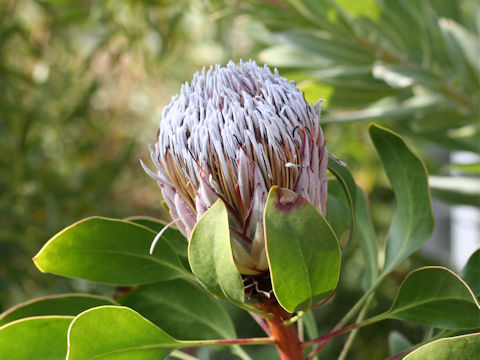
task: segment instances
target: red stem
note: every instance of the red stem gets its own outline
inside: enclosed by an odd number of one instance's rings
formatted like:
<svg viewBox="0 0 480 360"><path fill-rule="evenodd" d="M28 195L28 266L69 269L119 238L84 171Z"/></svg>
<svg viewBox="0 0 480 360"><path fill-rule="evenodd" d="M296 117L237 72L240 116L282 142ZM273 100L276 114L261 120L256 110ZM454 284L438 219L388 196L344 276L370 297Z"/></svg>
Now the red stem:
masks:
<svg viewBox="0 0 480 360"><path fill-rule="evenodd" d="M286 325L283 324L284 321L290 319L291 314L286 311L276 302L267 302L259 305L262 311L272 314L273 318L270 319L266 318L265 320L271 331L273 339L281 360L304 360L305 358L297 334L296 329L294 324Z"/></svg>
<svg viewBox="0 0 480 360"><path fill-rule="evenodd" d="M329 340L333 337L340 335L344 333L352 330L360 326L361 325L365 325L362 323L357 323L344 328L343 328L339 330L333 331L325 335L319 337L315 339L307 341L302 344L302 347L305 348L317 343L322 343Z"/></svg>

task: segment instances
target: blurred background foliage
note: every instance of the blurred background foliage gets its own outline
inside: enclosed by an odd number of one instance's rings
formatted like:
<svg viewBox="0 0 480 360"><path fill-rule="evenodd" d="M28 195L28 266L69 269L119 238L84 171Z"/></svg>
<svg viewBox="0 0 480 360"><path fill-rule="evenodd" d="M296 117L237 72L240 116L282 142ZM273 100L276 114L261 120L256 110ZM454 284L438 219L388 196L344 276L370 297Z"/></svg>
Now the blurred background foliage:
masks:
<svg viewBox="0 0 480 360"><path fill-rule="evenodd" d="M320 98L326 99L322 120L330 151L345 161L370 198L373 222L379 233L385 234L394 204L394 198L369 141L366 128L370 121L381 122L401 133L424 158L430 172L434 195L445 202L480 206L480 165L477 156L456 164L450 154L466 151L478 155L480 140L480 4L474 0L302 0L194 1L180 0L148 1L0 0L0 256L0 310L32 297L58 292L77 291L108 293L113 289L37 273L30 259L52 235L77 220L92 215L123 217L140 214L166 218L156 184L143 173L138 163L138 158L148 159L147 143L154 143L162 109L179 89L180 84L191 79L192 73L206 65L251 58L279 69L281 75L294 80L312 104ZM345 256L340 287L334 301L317 312L322 332L326 332L340 317L327 314L342 314L361 292L360 279L363 260L353 244ZM391 326L388 322L374 329L366 329L357 340L353 351L359 358L381 359L389 355L385 340ZM406 271L414 265L439 263L427 257L417 255L390 277L377 300L379 307L385 308ZM423 333L421 328L391 322L414 341L419 341ZM252 335L249 322L239 328L240 335ZM341 340L331 343L327 350L337 354Z"/></svg>

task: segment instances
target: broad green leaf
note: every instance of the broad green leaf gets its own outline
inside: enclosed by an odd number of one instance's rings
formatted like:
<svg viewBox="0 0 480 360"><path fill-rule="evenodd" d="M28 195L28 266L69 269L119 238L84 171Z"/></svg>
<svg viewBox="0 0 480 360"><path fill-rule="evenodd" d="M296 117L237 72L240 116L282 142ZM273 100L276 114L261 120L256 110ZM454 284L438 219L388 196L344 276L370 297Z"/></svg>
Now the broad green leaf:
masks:
<svg viewBox="0 0 480 360"><path fill-rule="evenodd" d="M337 240L333 231L326 220L312 205L292 191L274 186L270 190L267 200L264 216L266 247L274 293L281 306L291 313L301 310L307 310L313 305L329 295L336 287L339 275L341 254Z"/></svg>
<svg viewBox="0 0 480 360"><path fill-rule="evenodd" d="M434 222L427 176L425 165L410 149L403 139L393 132L372 123L369 128L371 138L380 157L395 194L397 208L388 233L386 245L385 265L382 274L387 274L395 268L424 244L430 237L434 227Z"/></svg>
<svg viewBox="0 0 480 360"><path fill-rule="evenodd" d="M472 291L476 296L480 296L480 249L477 249L470 257L461 272L461 276L466 283L468 284Z"/></svg>
<svg viewBox="0 0 480 360"><path fill-rule="evenodd" d="M198 287L183 279L169 281L140 286L117 299L121 304L130 307L144 316L174 337L182 340L235 338L236 334L232 321L221 305L211 296Z"/></svg>
<svg viewBox="0 0 480 360"><path fill-rule="evenodd" d="M101 283L116 285L129 285L149 283L177 278L186 272L170 244L164 239L159 239L153 255L149 255L149 247L155 236L155 232L143 226L126 221L97 217L93 217L78 222L65 229L49 240L34 258L35 265L42 271L75 278L80 278Z"/></svg>
<svg viewBox="0 0 480 360"><path fill-rule="evenodd" d="M375 234L368 212L366 198L364 191L359 187L357 187L356 196L357 196L356 203L356 213L355 217L356 229L356 234L365 262L365 273L363 277L363 285L365 289L369 289L373 285L378 273L378 258L376 238Z"/></svg>
<svg viewBox="0 0 480 360"><path fill-rule="evenodd" d="M396 331L391 331L388 338L389 349L390 355L394 355L403 351L411 347L412 345L410 341L402 334Z"/></svg>
<svg viewBox="0 0 480 360"><path fill-rule="evenodd" d="M69 326L73 319L73 316L44 316L40 317L31 317L11 322L4 326L0 327L0 360L30 360L35 359L64 360L67 352L67 333Z"/></svg>
<svg viewBox="0 0 480 360"><path fill-rule="evenodd" d="M188 256L188 241L179 230L171 227L164 231L162 237L166 239L174 249L178 256L186 259ZM158 220L153 218L140 216L135 216L124 219L146 227L158 233L167 225Z"/></svg>
<svg viewBox="0 0 480 360"><path fill-rule="evenodd" d="M349 238L347 243L347 247L355 231L355 217L356 189L356 185L353 177L346 167L341 165L333 158L329 157L328 162L328 168L334 175L338 180L342 186L344 190L349 203L350 211L350 231Z"/></svg>
<svg viewBox="0 0 480 360"><path fill-rule="evenodd" d="M226 207L222 200L218 199L199 220L193 229L188 249L189 261L193 273L206 289L218 298L231 300L239 303L243 303L245 298L244 291L243 282L235 264L232 252L228 219L228 215Z"/></svg>
<svg viewBox="0 0 480 360"><path fill-rule="evenodd" d="M380 316L418 323L439 328L450 329L472 329L480 327L480 306L471 290L462 279L450 270L442 267L425 267L411 272L402 283L392 307L384 314Z"/></svg>
<svg viewBox="0 0 480 360"><path fill-rule="evenodd" d="M83 312L72 321L68 334L68 360L89 360L93 359L112 360L122 360L132 359L139 360L164 359L173 349L181 347L181 343L171 337L161 329L128 307L109 306L102 306Z"/></svg>
<svg viewBox="0 0 480 360"><path fill-rule="evenodd" d="M471 334L448 338L440 339L429 343L422 346L406 356L403 360L453 360L451 359L473 360L478 359L480 352L480 333L474 333L476 334Z"/></svg>
<svg viewBox="0 0 480 360"><path fill-rule="evenodd" d="M116 302L106 297L84 294L60 294L62 295L47 296L34 299L17 305L0 314L0 326L19 319L35 316L58 315L67 315L74 316L90 308L91 308L103 305L115 305Z"/></svg>

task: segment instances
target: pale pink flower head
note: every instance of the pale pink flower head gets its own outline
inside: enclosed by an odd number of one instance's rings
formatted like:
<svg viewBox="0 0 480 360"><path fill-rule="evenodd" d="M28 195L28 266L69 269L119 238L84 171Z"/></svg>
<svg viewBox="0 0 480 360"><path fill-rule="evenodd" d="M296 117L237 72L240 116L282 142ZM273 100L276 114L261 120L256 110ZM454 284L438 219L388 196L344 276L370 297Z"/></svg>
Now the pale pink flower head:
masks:
<svg viewBox="0 0 480 360"><path fill-rule="evenodd" d="M267 66L259 67L253 60L236 66L232 61L225 68L218 65L194 74L193 80L182 85L180 94L173 97L171 102L163 111L157 141L151 155L156 167L156 174L146 169L157 181L177 227L188 239L197 221L219 197L224 201L229 211L233 254L239 271L243 274L258 274L268 270L265 248L263 224L263 214L268 191L274 184L292 190L307 200L324 215L327 196L327 151L320 124L320 101L313 107L306 102L304 96L294 84L279 75L277 69L272 73Z"/></svg>

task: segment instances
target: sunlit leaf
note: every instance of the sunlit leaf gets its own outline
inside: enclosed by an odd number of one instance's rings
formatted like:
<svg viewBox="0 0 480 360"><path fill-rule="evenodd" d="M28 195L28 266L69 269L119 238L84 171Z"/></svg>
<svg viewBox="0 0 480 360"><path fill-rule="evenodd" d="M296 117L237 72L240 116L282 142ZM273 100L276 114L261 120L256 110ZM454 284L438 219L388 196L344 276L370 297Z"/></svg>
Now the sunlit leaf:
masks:
<svg viewBox="0 0 480 360"><path fill-rule="evenodd" d="M406 356L403 360L423 360L427 359L444 360L459 359L472 360L478 358L478 354L480 354L480 333L474 333L476 334L471 334L448 338L440 339L429 343L422 346Z"/></svg>
<svg viewBox="0 0 480 360"><path fill-rule="evenodd" d="M42 271L69 277L80 278L101 283L117 285L128 285L149 283L181 277L186 271L169 243L164 239L160 238L153 254L149 256L149 247L157 233L143 226L126 221L97 217L93 217L78 222L65 229L49 240L34 258L35 265Z"/></svg>
<svg viewBox="0 0 480 360"><path fill-rule="evenodd" d="M108 298L100 296L85 294L63 294L59 295L47 296L34 299L17 305L0 314L0 326L19 319L35 316L58 315L69 315L74 316L87 309L103 305L115 305L116 302Z"/></svg>
<svg viewBox="0 0 480 360"><path fill-rule="evenodd" d="M14 321L0 327L0 360L28 360L35 359L64 360L67 352L67 333L69 326L73 319L73 316L43 316L39 317L32 317Z"/></svg>
<svg viewBox="0 0 480 360"><path fill-rule="evenodd" d="M164 359L172 350L181 346L179 342L174 339L158 327L129 308L114 306L101 306L84 312L77 316L71 323L68 333L68 360L112 359L133 359L137 360Z"/></svg>
<svg viewBox="0 0 480 360"><path fill-rule="evenodd" d="M162 235L170 244L177 254L179 256L183 258L188 258L188 241L179 230L172 227L169 227ZM156 232L160 232L164 228L166 224L154 218L138 216L134 216L125 219L125 220L136 223L140 225L144 226Z"/></svg>

